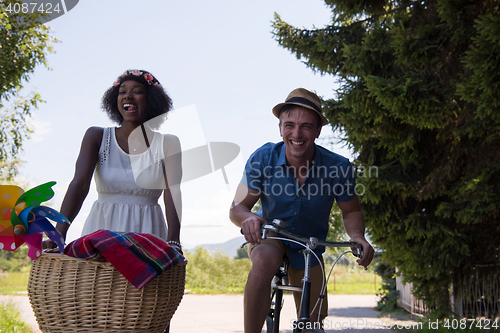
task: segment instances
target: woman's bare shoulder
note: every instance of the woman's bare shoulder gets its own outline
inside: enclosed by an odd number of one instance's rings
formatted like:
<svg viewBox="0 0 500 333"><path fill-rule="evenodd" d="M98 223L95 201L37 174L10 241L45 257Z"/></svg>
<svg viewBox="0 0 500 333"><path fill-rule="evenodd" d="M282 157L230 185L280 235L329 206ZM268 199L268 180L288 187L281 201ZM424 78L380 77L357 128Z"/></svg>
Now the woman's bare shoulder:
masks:
<svg viewBox="0 0 500 333"><path fill-rule="evenodd" d="M163 139L165 144L173 145L178 146L180 146L180 142L179 138L175 135L171 134L163 134Z"/></svg>
<svg viewBox="0 0 500 333"><path fill-rule="evenodd" d="M173 154L178 153L181 151L181 146L179 138L177 136L170 134L163 134L163 143L165 151L168 152L168 156Z"/></svg>
<svg viewBox="0 0 500 333"><path fill-rule="evenodd" d="M91 144L96 144L100 145L103 136L104 130L104 128L95 126L91 127L89 127L86 131L83 141L88 143Z"/></svg>

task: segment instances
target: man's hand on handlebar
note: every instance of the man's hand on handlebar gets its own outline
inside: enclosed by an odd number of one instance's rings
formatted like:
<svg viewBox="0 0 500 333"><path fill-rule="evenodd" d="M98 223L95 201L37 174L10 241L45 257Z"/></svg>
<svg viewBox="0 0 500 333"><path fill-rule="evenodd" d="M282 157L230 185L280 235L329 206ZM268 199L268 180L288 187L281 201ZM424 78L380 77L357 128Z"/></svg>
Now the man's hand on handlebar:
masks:
<svg viewBox="0 0 500 333"><path fill-rule="evenodd" d="M357 263L362 266L366 268L371 262L373 258L374 254L374 250L372 246L363 238L353 237L355 238L350 239L350 241L359 243L361 244L363 249L363 253L362 258L356 260ZM356 250L354 247L353 252Z"/></svg>
<svg viewBox="0 0 500 333"><path fill-rule="evenodd" d="M241 230L247 242L253 245L259 244L261 240L261 225L266 223L264 219L257 215L253 214L253 215L242 222L241 226Z"/></svg>

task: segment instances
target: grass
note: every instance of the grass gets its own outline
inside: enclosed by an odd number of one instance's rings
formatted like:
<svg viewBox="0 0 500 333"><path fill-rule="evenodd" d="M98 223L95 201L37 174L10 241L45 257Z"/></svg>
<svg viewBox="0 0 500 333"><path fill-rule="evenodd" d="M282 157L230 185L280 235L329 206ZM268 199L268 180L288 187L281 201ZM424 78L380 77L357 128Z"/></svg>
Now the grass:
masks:
<svg viewBox="0 0 500 333"><path fill-rule="evenodd" d="M234 260L226 255L219 253L212 255L201 247L190 253L186 253L186 256L189 261L187 266L186 281L186 291L193 294L242 294L244 289L247 278L251 265L249 259L244 259ZM328 286L328 292L331 294L367 294L374 295L379 292L381 284L381 280L379 276L374 276L374 272L366 272L357 267L351 268L345 266L337 265L332 274ZM20 273L0 273L0 294L17 294L20 292L26 292L29 275L29 271ZM327 265L327 273L331 267Z"/></svg>
<svg viewBox="0 0 500 333"><path fill-rule="evenodd" d="M27 287L29 276L29 272L23 272L21 273L0 273L0 294L6 295L13 294L17 294L20 292L27 292Z"/></svg>
<svg viewBox="0 0 500 333"><path fill-rule="evenodd" d="M29 326L20 320L19 314L11 304L8 304L0 308L0 332L4 333L30 333L32 332Z"/></svg>
<svg viewBox="0 0 500 333"><path fill-rule="evenodd" d="M187 266L186 287L187 292L194 294L239 294L243 293L249 270L252 268L249 259L242 259L234 260L221 253L211 254L202 248L197 248L194 252L185 254L189 261ZM372 272L365 272L361 269L357 267L352 269L348 267L337 265L334 270L335 274L331 276L327 291L331 294L369 294L374 295L378 293L381 285L381 278L377 276ZM331 266L327 265L328 273Z"/></svg>
<svg viewBox="0 0 500 333"><path fill-rule="evenodd" d="M331 273L328 285L328 294L357 294L374 295L380 292L380 288L382 284L382 278L373 272L366 272L359 268L355 268L351 269L345 266L336 265L333 272ZM327 277L331 267L326 266Z"/></svg>

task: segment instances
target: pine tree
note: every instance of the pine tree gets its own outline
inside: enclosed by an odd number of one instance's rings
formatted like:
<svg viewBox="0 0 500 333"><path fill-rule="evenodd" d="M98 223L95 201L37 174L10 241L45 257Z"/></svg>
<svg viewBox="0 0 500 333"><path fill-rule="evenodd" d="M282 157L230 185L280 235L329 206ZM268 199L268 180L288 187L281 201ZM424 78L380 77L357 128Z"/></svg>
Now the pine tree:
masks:
<svg viewBox="0 0 500 333"><path fill-rule="evenodd" d="M324 0L333 13L332 23L324 28L310 30L293 27L276 15L274 23L274 35L279 44L293 53L315 72L333 75L339 82L336 97L323 103L325 112L333 127L341 131L343 138L355 152L357 166L365 168L378 167L377 178L360 177L357 182L365 187L365 194L361 198L369 235L374 243L384 249L384 259L399 270L406 282L412 282L421 297L442 316L450 313L449 293L450 285L473 273L476 265L500 262L500 112L499 107L500 85L500 17L498 1L446 0L423 1L343 0Z"/></svg>

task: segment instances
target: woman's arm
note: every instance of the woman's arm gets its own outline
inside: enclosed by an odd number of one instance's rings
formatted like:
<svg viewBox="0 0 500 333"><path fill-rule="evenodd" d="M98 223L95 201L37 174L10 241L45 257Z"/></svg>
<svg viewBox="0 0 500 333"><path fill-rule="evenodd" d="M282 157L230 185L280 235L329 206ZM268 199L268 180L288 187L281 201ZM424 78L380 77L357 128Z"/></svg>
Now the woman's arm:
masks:
<svg viewBox="0 0 500 333"><path fill-rule="evenodd" d="M95 167L99 157L99 151L102 139L103 132L103 128L95 127L91 127L86 132L83 138L79 155L76 162L75 169L75 173L73 178L69 185L68 189L63 200L60 211L69 221L73 221L79 212L88 193ZM57 224L57 229L65 239L69 225L65 223L63 224Z"/></svg>
<svg viewBox="0 0 500 333"><path fill-rule="evenodd" d="M167 241L171 241L180 242L180 228L182 217L182 202L180 186L182 175L182 167L181 148L179 139L173 135L164 135L164 154L165 158L164 162L165 170L164 175L166 178L166 186L163 195L165 207L165 211L168 228L168 232Z"/></svg>

